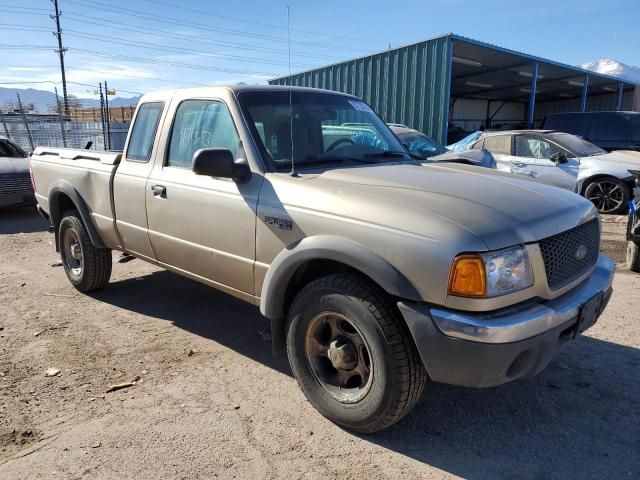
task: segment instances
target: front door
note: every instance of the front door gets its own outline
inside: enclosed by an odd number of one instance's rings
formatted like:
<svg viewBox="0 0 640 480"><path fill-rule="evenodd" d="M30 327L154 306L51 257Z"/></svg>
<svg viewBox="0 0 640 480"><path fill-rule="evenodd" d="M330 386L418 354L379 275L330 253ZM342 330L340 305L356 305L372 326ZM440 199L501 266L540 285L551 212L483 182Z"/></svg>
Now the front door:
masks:
<svg viewBox="0 0 640 480"><path fill-rule="evenodd" d="M536 136L522 135L517 135L515 141L515 155L511 160L512 172L522 174L546 184L557 186L575 192L577 188L577 179L579 167L579 160L575 158L568 158L562 163L557 163L550 158L557 153L563 153L569 157L570 153L556 144Z"/></svg>
<svg viewBox="0 0 640 480"><path fill-rule="evenodd" d="M187 99L171 105L175 112L163 160L156 162L147 183L147 209L150 241L159 263L199 280L207 281L231 293L254 294L255 230L257 200L262 177L254 174L248 182L239 184L230 179L196 175L192 170L193 153L202 148L229 148L237 159L244 155L233 119L225 103L215 99Z"/></svg>

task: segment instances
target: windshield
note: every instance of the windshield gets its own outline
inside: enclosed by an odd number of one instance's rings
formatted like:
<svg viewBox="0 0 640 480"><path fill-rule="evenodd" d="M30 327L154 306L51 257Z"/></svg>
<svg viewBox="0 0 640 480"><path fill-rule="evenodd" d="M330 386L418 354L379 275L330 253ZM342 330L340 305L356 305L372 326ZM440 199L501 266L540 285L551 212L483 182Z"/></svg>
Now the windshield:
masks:
<svg viewBox="0 0 640 480"><path fill-rule="evenodd" d="M367 104L355 98L325 93L291 91L293 110L293 123L290 117L290 91L272 91L240 92L238 100L255 138L259 138L259 149L275 170L291 170L292 149L296 169L346 163L376 163L411 159L409 155L384 123Z"/></svg>
<svg viewBox="0 0 640 480"><path fill-rule="evenodd" d="M559 144L580 157L585 157L589 156L602 155L607 153L605 150L577 136L564 133L557 133L552 135L552 138Z"/></svg>
<svg viewBox="0 0 640 480"><path fill-rule="evenodd" d="M408 149L414 155L425 159L437 155L443 154L448 151L446 148L424 134L417 132L412 132L408 133L402 133L398 134L398 137L401 141Z"/></svg>

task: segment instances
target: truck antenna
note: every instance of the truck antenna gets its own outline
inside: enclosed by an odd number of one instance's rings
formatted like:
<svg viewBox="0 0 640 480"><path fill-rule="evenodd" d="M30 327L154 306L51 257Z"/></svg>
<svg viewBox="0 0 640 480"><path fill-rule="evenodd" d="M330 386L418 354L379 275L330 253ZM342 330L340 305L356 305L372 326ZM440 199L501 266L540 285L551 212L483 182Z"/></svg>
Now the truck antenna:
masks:
<svg viewBox="0 0 640 480"><path fill-rule="evenodd" d="M289 104L290 126L291 161L291 170L290 175L294 177L298 176L295 169L294 150L294 135L293 128L294 122L293 113L292 90L292 86L291 84L292 80L291 57L291 42L290 19L290 6L287 6L287 28L288 50L289 85Z"/></svg>

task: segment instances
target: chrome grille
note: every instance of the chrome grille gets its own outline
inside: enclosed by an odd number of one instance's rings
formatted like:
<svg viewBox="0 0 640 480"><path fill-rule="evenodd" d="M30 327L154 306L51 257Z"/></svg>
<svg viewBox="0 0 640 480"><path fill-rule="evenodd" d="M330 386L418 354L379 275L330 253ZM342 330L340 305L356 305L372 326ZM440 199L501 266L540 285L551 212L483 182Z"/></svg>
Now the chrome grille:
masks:
<svg viewBox="0 0 640 480"><path fill-rule="evenodd" d="M0 175L0 194L28 193L33 191L29 173L13 173L11 174L4 174Z"/></svg>
<svg viewBox="0 0 640 480"><path fill-rule="evenodd" d="M598 220L594 219L572 229L545 239L539 242L546 272L548 285L553 290L559 289L575 280L592 267L596 262L599 254L600 236L600 229ZM586 246L586 253L584 258L579 258L578 252L579 248L583 251Z"/></svg>

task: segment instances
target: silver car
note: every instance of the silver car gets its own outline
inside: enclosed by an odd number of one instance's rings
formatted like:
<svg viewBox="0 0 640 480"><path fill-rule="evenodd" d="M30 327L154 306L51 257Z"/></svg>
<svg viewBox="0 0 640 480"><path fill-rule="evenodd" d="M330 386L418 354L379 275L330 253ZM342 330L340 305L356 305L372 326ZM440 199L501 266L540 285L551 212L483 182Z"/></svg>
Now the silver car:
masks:
<svg viewBox="0 0 640 480"><path fill-rule="evenodd" d="M499 170L526 176L548 184L574 191L591 200L601 213L617 213L625 210L630 199L636 172L640 172L640 152L626 151L616 151L609 153L601 148L577 136L552 130L522 130L514 131L485 132L471 147L472 150L487 149L493 154Z"/></svg>
<svg viewBox="0 0 640 480"><path fill-rule="evenodd" d="M29 168L29 159L27 154L18 146L10 140L5 137L0 137L0 207L15 205L31 205L35 204L34 192L30 177Z"/></svg>

